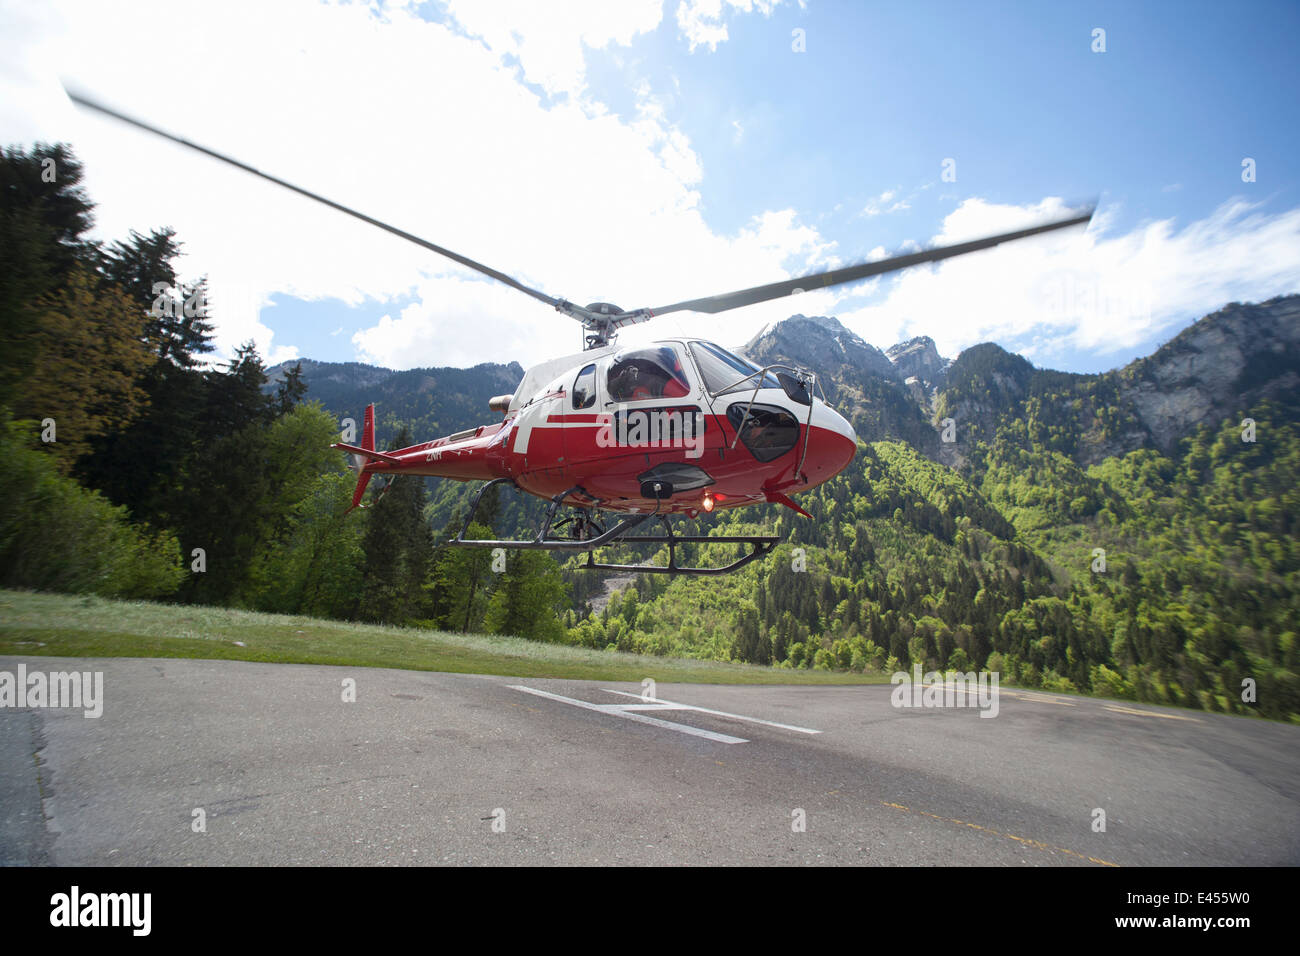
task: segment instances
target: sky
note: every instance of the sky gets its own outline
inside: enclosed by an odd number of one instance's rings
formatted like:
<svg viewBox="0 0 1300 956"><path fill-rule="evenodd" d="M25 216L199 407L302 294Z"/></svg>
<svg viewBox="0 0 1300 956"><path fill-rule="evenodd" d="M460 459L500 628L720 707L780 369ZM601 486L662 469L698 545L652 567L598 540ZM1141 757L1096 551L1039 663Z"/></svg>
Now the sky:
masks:
<svg viewBox="0 0 1300 956"><path fill-rule="evenodd" d="M434 2L102 0L0 1L0 144L67 141L84 164L102 240L170 225L184 245L183 278L208 277L219 358L251 339L269 364L300 357L402 368L519 361L525 366L580 349L579 325L536 301L419 248L229 167L73 106L65 86L492 266L557 298L646 308L1039 223L1097 202L1092 224L929 266L711 316L680 312L623 332L621 343L697 334L733 347L790 314L832 315L880 349L915 335L933 336L943 356L991 340L1043 367L1090 373L1125 365L1223 305L1300 292L1300 4L1293 2L855 2L756 0L441 0Z"/></svg>

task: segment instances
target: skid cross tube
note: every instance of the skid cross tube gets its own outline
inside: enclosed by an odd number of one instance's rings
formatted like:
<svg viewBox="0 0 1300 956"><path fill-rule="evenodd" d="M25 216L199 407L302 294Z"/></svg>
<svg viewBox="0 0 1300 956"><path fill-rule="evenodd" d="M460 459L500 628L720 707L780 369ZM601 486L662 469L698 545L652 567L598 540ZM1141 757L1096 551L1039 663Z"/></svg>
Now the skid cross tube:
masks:
<svg viewBox="0 0 1300 956"><path fill-rule="evenodd" d="M493 485L506 482L518 487L511 478L497 478L488 482L480 489L473 502L461 533L447 543L454 546L482 548L503 548L515 550L542 550L587 551L616 539L623 534L659 513L659 502L652 512L631 515L612 528L586 541L548 538L556 512L565 498L574 493L586 494L578 485L552 498L543 523L536 537L530 541L488 540L469 539L465 537L484 492Z"/></svg>
<svg viewBox="0 0 1300 956"><path fill-rule="evenodd" d="M501 482L518 487L511 478L497 478L485 483L474 498L460 534L448 542L450 546L477 548L517 550L545 550L587 553L587 561L579 569L693 575L711 575L728 573L770 553L780 539L775 536L734 536L678 535L673 533L667 515L660 513L660 500L651 512L630 515L613 527L585 540L558 539L549 537L556 512L566 498L575 493L586 494L580 487L575 487L552 498L542 525L536 537L530 540L479 540L465 538L484 493L490 487ZM749 544L750 551L729 565L713 568L680 567L676 563L676 545L690 543ZM669 545L669 561L667 565L636 564L630 565L600 563L595 561L594 549L616 542L631 544ZM658 516L665 526L665 534L624 536L647 520Z"/></svg>
<svg viewBox="0 0 1300 956"><path fill-rule="evenodd" d="M669 544L669 560L667 565L652 565L648 564L628 565L601 563L596 562L592 551L588 551L586 564L580 566L585 570L597 570L694 575L713 575L729 573L769 553L780 539L775 536L730 536L678 535L674 534L666 516L660 515L666 533L662 535L637 535L623 539L622 544ZM738 543L750 545L751 551L728 565L713 568L681 567L676 564L675 545L686 543Z"/></svg>

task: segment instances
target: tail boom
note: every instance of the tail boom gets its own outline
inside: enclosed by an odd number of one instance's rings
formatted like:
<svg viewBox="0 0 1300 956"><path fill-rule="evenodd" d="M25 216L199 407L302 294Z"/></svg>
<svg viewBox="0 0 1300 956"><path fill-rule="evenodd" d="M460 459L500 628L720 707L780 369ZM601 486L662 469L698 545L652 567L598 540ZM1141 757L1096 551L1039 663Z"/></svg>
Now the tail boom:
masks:
<svg viewBox="0 0 1300 956"><path fill-rule="evenodd" d="M375 474L407 474L441 477L462 481L487 480L504 476L507 472L504 460L503 442L497 440L502 425L489 425L463 431L447 437L401 449L380 452L375 449L374 404L366 407L361 445L338 442L330 446L352 455L359 475L350 510L359 507L370 479Z"/></svg>

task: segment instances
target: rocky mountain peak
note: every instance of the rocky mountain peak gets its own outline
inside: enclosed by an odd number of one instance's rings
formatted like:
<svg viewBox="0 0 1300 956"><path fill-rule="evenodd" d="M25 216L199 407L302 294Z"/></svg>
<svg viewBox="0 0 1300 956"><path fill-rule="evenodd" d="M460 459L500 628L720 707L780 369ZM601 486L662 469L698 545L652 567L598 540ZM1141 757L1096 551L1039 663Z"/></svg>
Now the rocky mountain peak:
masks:
<svg viewBox="0 0 1300 956"><path fill-rule="evenodd" d="M896 377L893 367L884 353L848 329L834 317L796 314L759 334L743 348L747 356L758 363L787 362L808 368L822 375L833 375L847 368L859 372L868 372L892 379Z"/></svg>
<svg viewBox="0 0 1300 956"><path fill-rule="evenodd" d="M928 336L918 336L890 347L885 354L893 365L899 378L906 380L914 377L923 385L932 387L941 383L949 361L940 356L934 340Z"/></svg>
<svg viewBox="0 0 1300 956"><path fill-rule="evenodd" d="M1214 423L1248 408L1260 400L1293 398L1300 390L1300 295L1293 294L1258 303L1231 303L1192 324L1150 356L1136 361L1118 372L1120 398L1132 406L1162 452L1170 452L1187 432L1198 425Z"/></svg>

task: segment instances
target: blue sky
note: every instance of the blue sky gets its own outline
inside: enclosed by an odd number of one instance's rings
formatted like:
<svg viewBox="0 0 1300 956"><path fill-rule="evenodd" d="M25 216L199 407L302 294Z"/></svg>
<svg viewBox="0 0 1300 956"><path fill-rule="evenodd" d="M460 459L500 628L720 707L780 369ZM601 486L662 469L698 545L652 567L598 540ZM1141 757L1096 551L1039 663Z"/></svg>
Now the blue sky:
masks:
<svg viewBox="0 0 1300 956"><path fill-rule="evenodd" d="M659 31L646 58L659 87L674 73L682 80L677 121L702 159L708 219L720 230L736 229L752 209L793 205L833 237L854 237L861 252L922 234L951 205L939 195L976 196L1016 204L1055 194L1075 199L1098 195L1125 205L1115 227L1130 227L1148 217L1198 218L1241 190L1239 161L1246 153L1270 170L1263 192L1287 205L1295 205L1300 137L1295 37L1300 26L1300 5L1277 3L1270 18L1226 4L811 4L806 10L778 8L770 22L759 17L736 18L729 41L709 55L682 55L681 43ZM870 198L891 187L909 194L936 179L937 157L958 157L960 188L937 191L926 207L864 225L854 217ZM611 69L592 86L612 100L635 71ZM810 47L804 56L787 55L789 31L805 27ZM1106 28L1106 53L1091 52L1092 27ZM736 121L745 129L739 143L731 132Z"/></svg>
<svg viewBox="0 0 1300 956"><path fill-rule="evenodd" d="M903 250L1015 228L1100 200L1092 227L849 288L710 317L674 315L624 338L701 333L731 346L791 312L832 314L876 346L929 333L947 354L992 339L1043 366L1097 372L1149 352L1190 322L1226 303L1300 291L1300 150L1296 3L777 3L719 0L541 5L513 1L370 5L299 0L271 5L144 1L124 10L60 1L47 16L6 4L0 14L7 69L0 119L10 142L64 138L84 157L104 236L171 223L186 243L185 269L209 274L222 350L251 337L271 359L365 360L392 366L540 360L576 347L574 323L521 296L265 185L73 110L58 90L60 77L116 105L510 272L556 296L649 307ZM180 35L197 70L175 69L163 85L149 64ZM1256 181L1242 182L1244 158L1255 160ZM1093 52L1096 28L1105 30L1105 52ZM957 181L939 176L951 158Z"/></svg>

